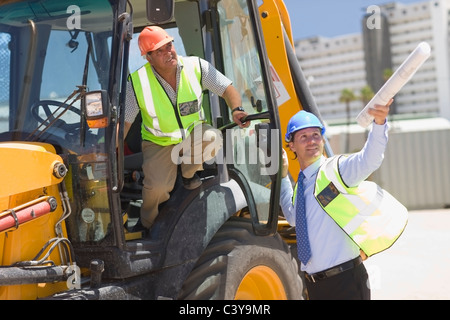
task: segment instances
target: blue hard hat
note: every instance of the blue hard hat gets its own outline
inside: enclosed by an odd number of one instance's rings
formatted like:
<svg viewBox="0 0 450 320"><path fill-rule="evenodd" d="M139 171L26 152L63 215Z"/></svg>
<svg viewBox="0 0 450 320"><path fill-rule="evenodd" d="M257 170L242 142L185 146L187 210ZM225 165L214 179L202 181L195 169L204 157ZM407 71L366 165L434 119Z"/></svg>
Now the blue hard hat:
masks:
<svg viewBox="0 0 450 320"><path fill-rule="evenodd" d="M313 114L306 111L302 110L298 112L293 116L292 116L288 123L287 127L287 131L285 137L285 141L288 142L291 140L293 133L299 130L312 127L317 127L321 129L321 134L324 135L325 131L325 127L317 117Z"/></svg>

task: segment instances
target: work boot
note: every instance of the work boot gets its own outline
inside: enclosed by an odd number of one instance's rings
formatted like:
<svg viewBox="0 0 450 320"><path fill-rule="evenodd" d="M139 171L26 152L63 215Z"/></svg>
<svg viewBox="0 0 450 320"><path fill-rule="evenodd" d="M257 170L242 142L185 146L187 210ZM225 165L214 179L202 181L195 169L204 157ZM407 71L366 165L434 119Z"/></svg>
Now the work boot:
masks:
<svg viewBox="0 0 450 320"><path fill-rule="evenodd" d="M199 187L202 183L202 182L197 174L193 174L195 175L191 178L188 178L182 177L184 188L188 190L193 190Z"/></svg>

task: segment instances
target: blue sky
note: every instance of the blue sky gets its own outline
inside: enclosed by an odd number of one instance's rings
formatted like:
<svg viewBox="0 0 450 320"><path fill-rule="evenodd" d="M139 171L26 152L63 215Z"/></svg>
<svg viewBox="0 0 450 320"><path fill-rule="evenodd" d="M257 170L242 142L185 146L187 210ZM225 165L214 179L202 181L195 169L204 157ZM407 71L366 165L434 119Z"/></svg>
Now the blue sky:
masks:
<svg viewBox="0 0 450 320"><path fill-rule="evenodd" d="M367 7L392 2L387 0L384 1L376 0L290 0L283 0L289 12L294 40L302 38L320 35L327 37L332 37L345 34L361 32L361 20L366 11ZM423 2L427 0L403 0L398 2L407 4Z"/></svg>

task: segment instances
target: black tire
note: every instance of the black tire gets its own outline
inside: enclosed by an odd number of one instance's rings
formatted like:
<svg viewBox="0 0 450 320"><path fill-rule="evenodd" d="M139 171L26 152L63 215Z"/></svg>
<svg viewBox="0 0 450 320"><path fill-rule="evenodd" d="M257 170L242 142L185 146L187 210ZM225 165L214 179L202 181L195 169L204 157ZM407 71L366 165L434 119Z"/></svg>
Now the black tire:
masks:
<svg viewBox="0 0 450 320"><path fill-rule="evenodd" d="M260 293L264 288L260 290L260 286L271 285L270 281L274 280L281 285L275 290L265 290L274 292L280 289L288 300L302 299L302 282L297 272L298 268L295 260L292 256L287 245L278 234L266 237L254 236L251 223L248 219L232 218L219 229L184 283L178 299L195 300L229 300L243 297L241 293L237 295L238 290L245 276L250 274L261 274L257 272L253 273L253 270L264 270L261 277L257 277L257 281L250 281L253 292L250 296L245 296L245 299L268 299L266 295ZM267 270L271 276L266 276Z"/></svg>

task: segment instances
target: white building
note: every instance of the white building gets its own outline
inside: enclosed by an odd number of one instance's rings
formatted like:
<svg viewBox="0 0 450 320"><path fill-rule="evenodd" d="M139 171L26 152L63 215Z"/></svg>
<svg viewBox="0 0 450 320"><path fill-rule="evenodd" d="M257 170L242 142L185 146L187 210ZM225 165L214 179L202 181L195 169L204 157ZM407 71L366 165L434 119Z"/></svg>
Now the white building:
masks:
<svg viewBox="0 0 450 320"><path fill-rule="evenodd" d="M430 44L432 52L431 56L408 83L403 88L395 98L395 105L391 108L398 118L419 117L442 117L450 119L450 76L449 53L450 45L449 28L450 0L430 0L407 5L397 2L392 2L377 6L370 6L361 21L362 33L345 35L331 38L317 37L298 40L295 44L296 53L304 73L310 84L311 90L324 120L330 123L345 123L348 115L345 103L339 101L343 89L350 89L358 97L362 88L368 84L375 93L384 83L383 73L386 68L395 71L420 42L425 41ZM353 121L365 103L360 100L350 103L350 117Z"/></svg>

